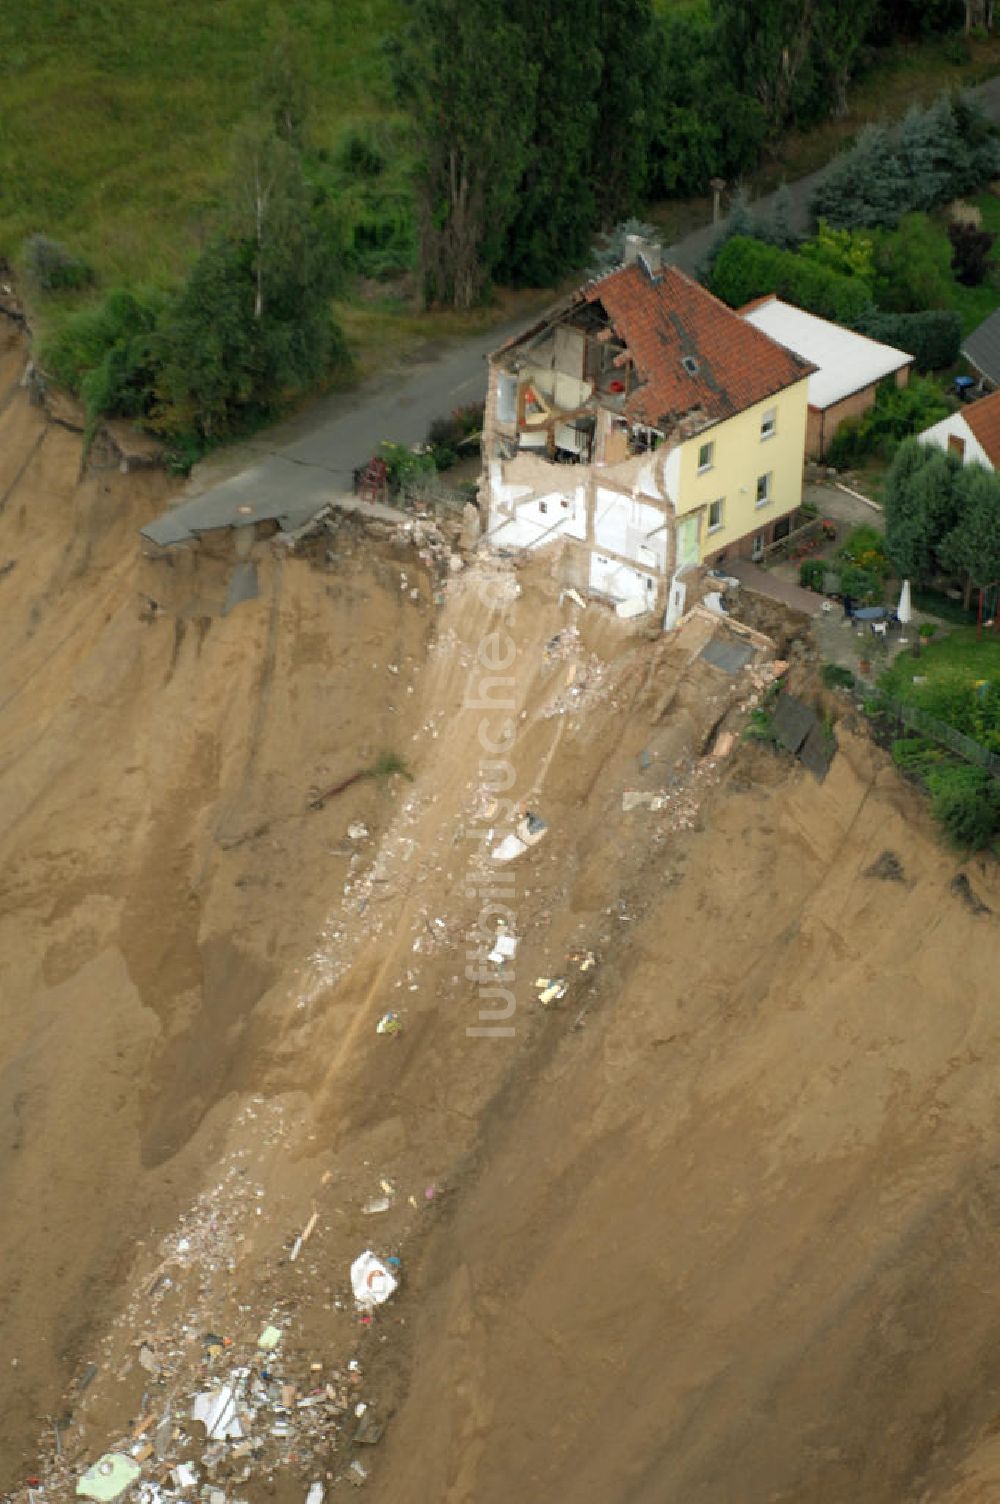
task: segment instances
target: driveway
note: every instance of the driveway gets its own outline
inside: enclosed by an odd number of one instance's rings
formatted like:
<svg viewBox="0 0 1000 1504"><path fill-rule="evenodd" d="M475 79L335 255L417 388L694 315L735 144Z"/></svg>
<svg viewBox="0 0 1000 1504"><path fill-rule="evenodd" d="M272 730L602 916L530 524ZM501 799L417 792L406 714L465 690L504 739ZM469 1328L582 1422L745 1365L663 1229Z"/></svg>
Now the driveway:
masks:
<svg viewBox="0 0 1000 1504"><path fill-rule="evenodd" d="M319 399L294 419L267 432L237 454L249 458L245 467L220 482L218 465L196 471L182 501L141 531L154 544L176 543L213 528L240 525L271 517L290 530L305 523L323 506L350 496L353 470L373 455L385 438L408 445L422 441L432 420L462 406L484 400L487 355L527 323L523 318L471 338L436 342L417 351L404 370L367 382L352 392ZM666 259L692 273L704 257L717 231L710 223L665 250ZM808 229L808 201L825 168L790 185L792 222L800 229ZM1000 122L1000 81L998 77L975 89L993 119ZM765 195L754 206L766 211L775 195Z"/></svg>

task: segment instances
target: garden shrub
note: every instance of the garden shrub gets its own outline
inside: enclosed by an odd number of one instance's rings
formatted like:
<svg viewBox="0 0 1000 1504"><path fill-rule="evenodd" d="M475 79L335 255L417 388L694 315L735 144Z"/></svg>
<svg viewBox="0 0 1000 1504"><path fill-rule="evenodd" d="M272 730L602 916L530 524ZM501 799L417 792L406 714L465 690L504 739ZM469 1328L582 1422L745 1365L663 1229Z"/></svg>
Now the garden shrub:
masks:
<svg viewBox="0 0 1000 1504"><path fill-rule="evenodd" d="M962 335L961 319L958 313L949 309L933 309L912 313L893 313L872 307L864 312L854 323L854 328L872 338L894 346L914 356L914 364L919 372L944 369L958 360Z"/></svg>
<svg viewBox="0 0 1000 1504"><path fill-rule="evenodd" d="M60 242L42 234L34 234L25 241L22 254L27 275L43 291L67 291L81 289L93 283L94 273L91 267L81 258L73 254Z"/></svg>
<svg viewBox="0 0 1000 1504"><path fill-rule="evenodd" d="M154 334L164 300L156 291L117 289L109 291L99 304L70 314L56 333L43 344L40 352L43 369L59 384L83 398L90 429L100 414L118 414L131 417L146 416L153 402L156 373Z"/></svg>
<svg viewBox="0 0 1000 1504"><path fill-rule="evenodd" d="M932 812L945 828L952 842L959 848L977 850L989 846L1000 833L1000 783L982 769L964 764L951 764L932 769L926 774L926 783L931 796Z"/></svg>
<svg viewBox="0 0 1000 1504"><path fill-rule="evenodd" d="M942 747L930 738L919 736L904 736L893 741L891 748L894 763L904 772L923 779L929 771L938 766L947 759L947 755Z"/></svg>
<svg viewBox="0 0 1000 1504"><path fill-rule="evenodd" d="M428 478L436 474L437 468L433 455L429 450L415 451L402 444L386 441L380 445L380 451L387 464L390 490L395 494L408 483L422 477Z"/></svg>
<svg viewBox="0 0 1000 1504"><path fill-rule="evenodd" d="M729 240L716 257L711 276L711 290L731 307L739 307L756 297L772 293L829 320L848 324L862 316L870 304L870 291L862 279L839 274L794 252L767 245L745 236L738 236Z"/></svg>
<svg viewBox="0 0 1000 1504"><path fill-rule="evenodd" d="M875 573L847 561L840 568L840 593L864 604L872 604L882 601L883 585L881 578Z"/></svg>
<svg viewBox="0 0 1000 1504"><path fill-rule="evenodd" d="M913 376L906 387L897 387L893 378L888 378L879 385L874 405L860 419L848 419L841 423L828 449L828 457L833 465L843 467L875 454L889 460L901 440L918 433L947 415L950 409L940 387L930 378Z"/></svg>
<svg viewBox="0 0 1000 1504"><path fill-rule="evenodd" d="M824 663L821 672L823 684L830 688L853 688L855 681L854 675L850 669L835 663Z"/></svg>
<svg viewBox="0 0 1000 1504"><path fill-rule="evenodd" d="M801 562L799 568L799 582L802 587L818 592L822 592L824 578L828 568L828 563L821 559L806 559Z"/></svg>
<svg viewBox="0 0 1000 1504"><path fill-rule="evenodd" d="M926 213L912 213L903 217L897 228L890 232L878 232L874 242L874 263L877 276L876 300L880 307L890 312L913 313L949 307L952 293L951 248L947 238Z"/></svg>

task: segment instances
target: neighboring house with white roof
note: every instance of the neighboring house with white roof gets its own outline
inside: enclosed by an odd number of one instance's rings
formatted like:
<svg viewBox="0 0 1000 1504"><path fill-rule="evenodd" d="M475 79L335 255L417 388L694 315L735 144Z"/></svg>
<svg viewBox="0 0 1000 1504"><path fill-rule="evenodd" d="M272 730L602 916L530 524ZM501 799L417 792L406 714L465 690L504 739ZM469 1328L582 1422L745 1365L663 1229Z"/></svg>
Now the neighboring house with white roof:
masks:
<svg viewBox="0 0 1000 1504"><path fill-rule="evenodd" d="M844 419L860 417L874 404L878 385L889 376L901 387L908 383L913 356L807 312L770 294L746 305L738 311L750 324L815 366L808 388L809 409L805 449L809 458L821 458Z"/></svg>
<svg viewBox="0 0 1000 1504"><path fill-rule="evenodd" d="M1000 464L1000 390L978 401L965 406L917 435L920 443L936 446L958 457L965 465L978 464L990 470L996 470Z"/></svg>

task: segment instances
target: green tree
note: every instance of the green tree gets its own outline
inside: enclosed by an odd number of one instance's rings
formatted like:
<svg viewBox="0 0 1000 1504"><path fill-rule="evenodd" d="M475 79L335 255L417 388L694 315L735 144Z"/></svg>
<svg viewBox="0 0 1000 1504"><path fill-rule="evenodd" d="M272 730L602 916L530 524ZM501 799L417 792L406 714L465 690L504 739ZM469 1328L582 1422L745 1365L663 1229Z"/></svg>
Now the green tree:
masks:
<svg viewBox="0 0 1000 1504"><path fill-rule="evenodd" d="M833 228L824 219L820 219L815 236L801 245L800 255L838 274L860 278L870 286L875 278L873 238L864 232Z"/></svg>
<svg viewBox="0 0 1000 1504"><path fill-rule="evenodd" d="M732 181L757 162L768 134L768 123L760 101L740 90L731 77L719 47L715 22L706 7L669 7L658 17L663 44L657 49L656 83L651 92L648 134L649 193L656 197L705 193L712 176ZM711 99L711 110L704 106Z"/></svg>
<svg viewBox="0 0 1000 1504"><path fill-rule="evenodd" d="M921 444L914 438L901 443L890 466L883 495L886 524L886 553L900 575L918 582L926 580L933 571L935 563L935 546L940 535L939 517L951 517L953 468L941 451Z"/></svg>
<svg viewBox="0 0 1000 1504"><path fill-rule="evenodd" d="M853 147L836 158L815 190L811 204L813 214L828 221L835 228L894 226L910 204L909 189L892 134L885 125L868 125L861 130Z"/></svg>
<svg viewBox="0 0 1000 1504"><path fill-rule="evenodd" d="M312 113L312 75L311 62L303 32L294 30L285 11L280 9L272 12L265 37L265 60L257 91L261 113L270 120L277 136L294 148L301 149L307 144L309 123Z"/></svg>
<svg viewBox="0 0 1000 1504"><path fill-rule="evenodd" d="M911 205L916 209L930 209L951 196L956 175L956 165L960 163L965 149L961 139L950 100L943 95L927 107L916 104L909 109L899 128L897 138L899 159L908 179Z"/></svg>
<svg viewBox="0 0 1000 1504"><path fill-rule="evenodd" d="M803 237L794 229L794 205L791 193L787 183L783 181L775 192L771 209L763 216L758 216L755 221L755 235L759 238L782 249L793 249L800 246Z"/></svg>
<svg viewBox="0 0 1000 1504"><path fill-rule="evenodd" d="M717 45L725 66L738 87L759 100L772 131L778 131L802 112L816 83L813 74L813 41L818 7L817 0L712 0L712 13L717 27Z"/></svg>
<svg viewBox="0 0 1000 1504"><path fill-rule="evenodd" d="M501 266L505 277L517 285L547 286L585 259L597 213L595 185L589 170L592 148L599 117L599 99L603 62L598 44L601 0L513 0L508 13L520 26L538 70L527 156ZM507 121L501 130L500 150L506 149Z"/></svg>
<svg viewBox="0 0 1000 1504"><path fill-rule="evenodd" d="M300 179L283 183L289 209L269 222L275 234L258 241L255 212L235 213L226 230L198 257L187 282L162 320L157 343L159 362L157 426L168 433L193 435L200 443L211 443L254 426L290 393L313 386L347 358L341 333L331 317L330 299L340 277L337 227L324 203L312 200Z"/></svg>
<svg viewBox="0 0 1000 1504"><path fill-rule="evenodd" d="M507 247L510 227L520 208L518 191L528 162L528 145L535 125L538 64L523 28L489 0L414 0L409 26L395 60L396 93L413 120L420 159L417 174L420 227L420 265L425 299L468 308L481 299Z"/></svg>
<svg viewBox="0 0 1000 1504"><path fill-rule="evenodd" d="M297 154L288 141L279 136L269 122L254 120L245 123L237 132L228 195L228 228L235 239L252 244L255 288L254 318L261 319L264 314L264 291L272 267L282 262L296 238L297 228L308 212L307 193Z"/></svg>
<svg viewBox="0 0 1000 1504"><path fill-rule="evenodd" d="M944 566L965 577L964 605L969 608L974 587L981 587L1000 579L1000 481L995 474L978 465L970 465L959 472L954 482L956 516L954 524L942 539L939 552Z"/></svg>
<svg viewBox="0 0 1000 1504"><path fill-rule="evenodd" d="M643 197L647 182L651 100L657 77L662 77L668 63L663 53L663 35L657 23L650 0L602 0L598 8L597 44L602 59L588 173L595 184L597 216L604 228L634 212Z"/></svg>
<svg viewBox="0 0 1000 1504"><path fill-rule="evenodd" d="M880 306L891 312L920 312L925 310L946 308L950 303L952 294L951 247L946 235L924 212L905 215L894 232L879 232L875 237L876 299Z"/></svg>
<svg viewBox="0 0 1000 1504"><path fill-rule="evenodd" d="M818 64L817 71L820 76L819 89L828 88L833 100L833 113L840 118L848 112L847 88L856 71L866 36L879 5L879 0L818 0L813 31L813 45Z"/></svg>

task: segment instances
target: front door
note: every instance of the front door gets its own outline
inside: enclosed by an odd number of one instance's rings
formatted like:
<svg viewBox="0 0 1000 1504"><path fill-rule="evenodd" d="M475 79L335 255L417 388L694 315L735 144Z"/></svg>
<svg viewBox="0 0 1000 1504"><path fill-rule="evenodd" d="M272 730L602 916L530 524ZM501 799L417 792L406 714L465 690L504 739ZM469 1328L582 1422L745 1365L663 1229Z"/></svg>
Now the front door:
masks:
<svg viewBox="0 0 1000 1504"><path fill-rule="evenodd" d="M677 570L699 562L699 539L700 515L696 513L682 519L677 526Z"/></svg>

